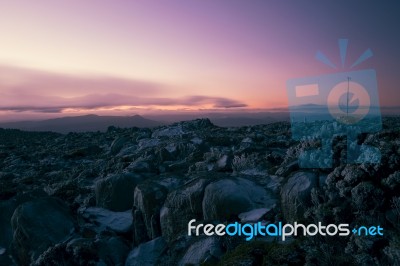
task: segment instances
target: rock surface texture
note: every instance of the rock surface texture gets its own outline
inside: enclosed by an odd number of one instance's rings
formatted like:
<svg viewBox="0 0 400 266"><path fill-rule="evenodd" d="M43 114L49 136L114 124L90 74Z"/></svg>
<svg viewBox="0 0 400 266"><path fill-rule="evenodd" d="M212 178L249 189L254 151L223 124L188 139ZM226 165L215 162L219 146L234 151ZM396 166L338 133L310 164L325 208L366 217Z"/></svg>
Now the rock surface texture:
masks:
<svg viewBox="0 0 400 266"><path fill-rule="evenodd" d="M381 163L347 164L345 158L347 145L346 138L340 136L334 139L332 148L333 164L331 168L315 169L301 169L298 156L313 144L312 140L304 142L292 140L289 123L283 122L249 127L227 128L216 127L207 119L182 122L150 129L110 127L107 132L96 132L60 134L47 132L28 132L0 128L0 265L214 265L400 265L400 118L392 117L383 119L383 130L375 133L367 133L359 137L357 145L375 145L381 152ZM255 236L252 241L246 241L244 236L188 236L188 222L195 219L197 224L259 223L264 224L292 223L315 224L348 223L350 229L363 225L380 225L384 230L384 236L306 237L299 235L283 243L280 237Z"/></svg>

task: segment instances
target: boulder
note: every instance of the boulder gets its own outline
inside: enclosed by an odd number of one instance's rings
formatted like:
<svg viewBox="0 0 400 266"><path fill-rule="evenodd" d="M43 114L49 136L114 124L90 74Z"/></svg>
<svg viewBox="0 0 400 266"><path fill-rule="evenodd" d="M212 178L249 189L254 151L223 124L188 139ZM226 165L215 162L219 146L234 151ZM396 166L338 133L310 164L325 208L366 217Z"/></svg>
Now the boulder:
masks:
<svg viewBox="0 0 400 266"><path fill-rule="evenodd" d="M8 265L4 262L9 260L9 251L10 253L9 247L12 241L13 237L13 232L11 224L11 218L16 208L21 204L25 202L30 201L36 198L47 197L47 195L44 191L40 190L35 190L20 194L12 198L12 199L0 201L0 265Z"/></svg>
<svg viewBox="0 0 400 266"><path fill-rule="evenodd" d="M14 201L9 200L7 201L1 201L0 204L0 214L1 212L0 219L0 249L4 252L0 252L1 253L0 255L6 254L13 237L13 233L12 228L10 222L10 220L16 207L17 207Z"/></svg>
<svg viewBox="0 0 400 266"><path fill-rule="evenodd" d="M384 203L382 200L384 193L381 189L377 187L371 182L362 182L358 184L358 185L351 189L351 196L352 204L355 209L359 211L363 211L380 209Z"/></svg>
<svg viewBox="0 0 400 266"><path fill-rule="evenodd" d="M13 265L12 259L10 258L9 254L8 254L6 249L2 247L0 247L0 265Z"/></svg>
<svg viewBox="0 0 400 266"><path fill-rule="evenodd" d="M168 192L167 188L155 181L149 181L138 185L135 189L134 194L134 205L138 211L139 210L143 217L143 221L146 227L147 235L149 239L153 239L161 235L161 230L159 220L160 214L160 210L163 205Z"/></svg>
<svg viewBox="0 0 400 266"><path fill-rule="evenodd" d="M205 178L198 178L169 193L166 199L165 203L160 212L160 221L162 234L168 242L176 239L179 233L187 230L187 223L192 219L196 219L200 220L203 218L202 211L202 201L205 188L209 182L209 180Z"/></svg>
<svg viewBox="0 0 400 266"><path fill-rule="evenodd" d="M0 214L1 212L0 219L0 265L12 265L11 261L9 257L9 251L8 249L10 244L12 240L13 235L12 228L10 222L10 218L11 218L14 211L17 206L16 205L13 201L9 200L7 201L0 201Z"/></svg>
<svg viewBox="0 0 400 266"><path fill-rule="evenodd" d="M282 176L287 176L291 173L298 170L299 168L298 160L296 160L289 163L282 163L282 166L278 168L278 169L275 174L275 175Z"/></svg>
<svg viewBox="0 0 400 266"><path fill-rule="evenodd" d="M142 243L149 241L149 238L147 232L146 226L143 220L143 215L141 211L136 209L137 208L133 207L133 213L132 211L134 224L133 227L133 244L136 246Z"/></svg>
<svg viewBox="0 0 400 266"><path fill-rule="evenodd" d="M256 209L246 212L239 214L239 218L242 224L243 223L256 222L262 219L262 217L272 209L272 207L270 208L262 208Z"/></svg>
<svg viewBox="0 0 400 266"><path fill-rule="evenodd" d="M110 230L116 233L123 234L127 233L132 230L133 219L132 214L130 210L123 212L114 212L106 209L95 207L83 208L85 209L80 210L80 215L88 222L95 226L94 230L98 233L106 230Z"/></svg>
<svg viewBox="0 0 400 266"><path fill-rule="evenodd" d="M145 158L143 158L141 157L136 160L132 162L127 166L125 170L131 172L143 174L150 173L157 173L157 168L155 164L156 163L156 159L155 156L152 155Z"/></svg>
<svg viewBox="0 0 400 266"><path fill-rule="evenodd" d="M189 247L180 261L178 265L184 266L187 265L201 265L205 263L211 265L215 265L223 254L223 251L220 243L217 237L205 237L207 238L200 239L191 245Z"/></svg>
<svg viewBox="0 0 400 266"><path fill-rule="evenodd" d="M44 251L50 246L66 240L75 229L73 217L71 215L67 206L59 200L54 198L41 198L24 203L16 209L11 219L11 223L13 231L13 237L12 244L15 256L18 262L23 265L28 264L33 261Z"/></svg>
<svg viewBox="0 0 400 266"><path fill-rule="evenodd" d="M148 242L142 244L132 250L129 254L125 262L125 266L140 266L147 265L145 266L160 265L159 259L162 254L166 248L166 243L162 236L152 240Z"/></svg>
<svg viewBox="0 0 400 266"><path fill-rule="evenodd" d="M216 169L219 171L232 171L232 166L233 156L231 155L224 154L216 163Z"/></svg>
<svg viewBox="0 0 400 266"><path fill-rule="evenodd" d="M145 150L145 149L157 147L161 143L159 139L151 138L146 138L138 140L138 146L139 150Z"/></svg>
<svg viewBox="0 0 400 266"><path fill-rule="evenodd" d="M195 119L195 120L181 122L182 125L184 129L191 130L203 130L213 128L215 127L213 123L207 118L203 118L199 119Z"/></svg>
<svg viewBox="0 0 400 266"><path fill-rule="evenodd" d="M92 239L80 238L70 240L68 243L60 243L50 247L39 256L31 265L36 266L63 265L74 265L81 266L86 265L90 266L99 265L103 265L98 263L99 259L98 255L98 251L94 244Z"/></svg>
<svg viewBox="0 0 400 266"><path fill-rule="evenodd" d="M128 140L126 137L117 137L112 143L110 147L110 154L112 155L116 155L123 147Z"/></svg>
<svg viewBox="0 0 400 266"><path fill-rule="evenodd" d="M382 182L382 185L392 190L395 190L399 188L400 186L400 171L397 171L393 173L386 178L382 179L381 184Z"/></svg>
<svg viewBox="0 0 400 266"><path fill-rule="evenodd" d="M282 187L281 192L281 197L282 211L285 218L287 222L292 222L301 220L303 218L303 214L305 210L311 203L311 189L317 186L319 177L315 173L309 172L305 172L301 171L295 173L290 176L286 184Z"/></svg>
<svg viewBox="0 0 400 266"><path fill-rule="evenodd" d="M98 252L98 256L106 265L110 265L121 266L125 265L125 261L129 253L130 249L127 243L123 238L117 237L105 237L95 242L96 247Z"/></svg>
<svg viewBox="0 0 400 266"><path fill-rule="evenodd" d="M242 178L227 178L211 183L206 187L202 204L204 219L209 220L225 221L238 220L238 215L244 212L247 212L254 209L263 208L271 208L275 205L276 200L272 194L252 181Z"/></svg>
<svg viewBox="0 0 400 266"><path fill-rule="evenodd" d="M62 265L75 265L80 266L93 265L114 265L123 266L130 249L126 241L120 237L110 236L107 236L96 239L84 238L76 238L64 243L58 244L49 248L39 256L39 258L32 264L35 266Z"/></svg>
<svg viewBox="0 0 400 266"><path fill-rule="evenodd" d="M152 138L168 137L172 137L179 136L183 135L185 132L184 132L181 124L171 125L173 126L161 127L161 128L154 130L154 132L152 134Z"/></svg>
<svg viewBox="0 0 400 266"><path fill-rule="evenodd" d="M116 212L125 211L131 209L133 204L133 192L136 185L142 181L142 177L131 173L127 173L123 174L117 174L109 176L103 179L98 180L95 185L96 202L96 206L108 209L112 211L118 211Z"/></svg>

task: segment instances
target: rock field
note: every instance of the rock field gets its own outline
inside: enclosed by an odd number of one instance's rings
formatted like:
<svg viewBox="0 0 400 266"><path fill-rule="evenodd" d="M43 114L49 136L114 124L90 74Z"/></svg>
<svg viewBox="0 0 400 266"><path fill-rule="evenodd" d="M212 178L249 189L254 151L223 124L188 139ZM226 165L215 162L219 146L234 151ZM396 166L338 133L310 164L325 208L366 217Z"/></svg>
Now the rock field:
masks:
<svg viewBox="0 0 400 266"><path fill-rule="evenodd" d="M383 118L383 131L360 136L359 142L378 147L382 154L381 164L345 164L346 137L337 137L333 142L334 167L326 169L300 169L297 159L307 145L291 139L290 123L283 122L249 127L225 128L215 126L207 119L188 121L151 129L109 127L106 132L71 133L65 135L47 132L28 132L0 128L0 265L400 265L400 117ZM264 221L269 223L282 222L323 223L349 223L351 228L362 225L379 225L384 228L384 236L312 237L292 237L284 242L272 237L260 237L248 242L243 237L187 236L187 224L192 219L205 223L251 222Z"/></svg>

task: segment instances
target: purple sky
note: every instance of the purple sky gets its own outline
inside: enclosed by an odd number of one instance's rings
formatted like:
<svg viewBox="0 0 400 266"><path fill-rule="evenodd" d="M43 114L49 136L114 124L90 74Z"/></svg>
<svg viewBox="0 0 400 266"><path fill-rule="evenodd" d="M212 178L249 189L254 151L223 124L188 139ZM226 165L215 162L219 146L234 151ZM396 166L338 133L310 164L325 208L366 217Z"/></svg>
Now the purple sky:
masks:
<svg viewBox="0 0 400 266"><path fill-rule="evenodd" d="M90 113L126 114L145 113L149 110L182 110L215 109L221 110L264 109L287 106L286 79L347 71L350 65L369 47L375 55L353 70L374 68L377 72L381 106L400 106L398 87L400 64L399 6L371 1L334 1L322 4L316 1L247 1L239 0L203 1L182 0L178 1L93 1L25 1L15 0L0 3L0 120L16 120ZM349 38L349 44L346 68L332 69L315 60L315 53L320 50L339 66L340 58L337 43L338 38Z"/></svg>

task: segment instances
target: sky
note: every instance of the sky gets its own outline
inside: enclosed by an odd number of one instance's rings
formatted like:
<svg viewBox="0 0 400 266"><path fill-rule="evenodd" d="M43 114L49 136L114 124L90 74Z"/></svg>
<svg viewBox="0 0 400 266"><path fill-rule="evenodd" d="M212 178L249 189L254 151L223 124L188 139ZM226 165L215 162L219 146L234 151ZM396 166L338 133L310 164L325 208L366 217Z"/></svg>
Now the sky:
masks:
<svg viewBox="0 0 400 266"><path fill-rule="evenodd" d="M352 70L375 69L377 73L380 106L399 106L400 36L400 4L372 1L298 1L226 0L210 1L176 0L165 1L91 0L81 1L75 0L63 1L41 0L36 1L0 0L0 121L36 119L85 114L131 115L165 111L248 111L288 107L286 81L292 78L315 76L350 71L350 66L366 49L371 49L373 56ZM338 42L342 38L349 39L345 66L341 65ZM314 58L318 51L324 53L337 68L333 69Z"/></svg>

